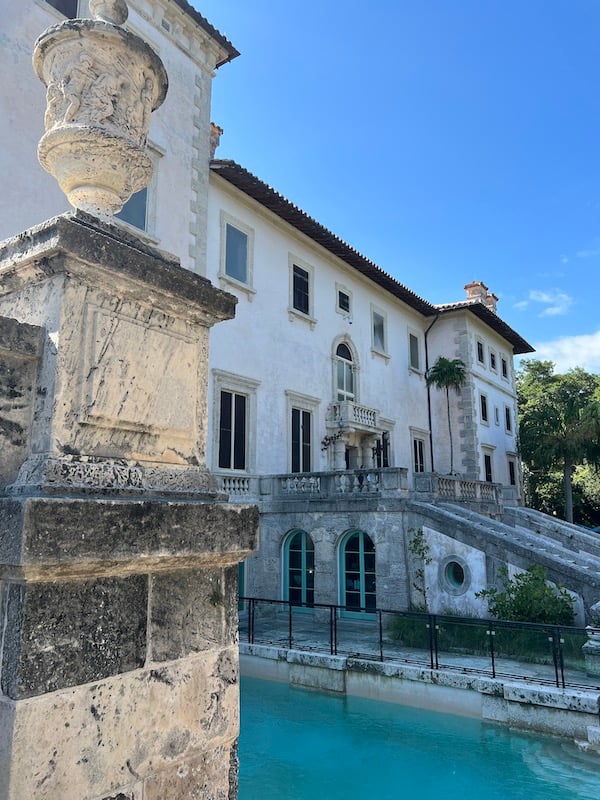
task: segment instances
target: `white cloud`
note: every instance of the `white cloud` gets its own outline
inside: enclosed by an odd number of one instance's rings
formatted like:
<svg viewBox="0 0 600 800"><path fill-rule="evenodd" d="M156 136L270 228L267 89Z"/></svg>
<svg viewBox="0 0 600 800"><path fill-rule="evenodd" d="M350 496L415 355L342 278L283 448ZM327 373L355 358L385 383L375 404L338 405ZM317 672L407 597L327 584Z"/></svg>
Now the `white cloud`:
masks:
<svg viewBox="0 0 600 800"><path fill-rule="evenodd" d="M512 307L518 310L525 310L529 305L529 301L525 300L517 302Z"/></svg>
<svg viewBox="0 0 600 800"><path fill-rule="evenodd" d="M535 345L536 352L530 356L523 356L541 360L549 360L555 363L556 372L563 373L575 367L582 367L588 372L600 374L600 329L596 333L562 337L550 341L539 343Z"/></svg>
<svg viewBox="0 0 600 800"><path fill-rule="evenodd" d="M563 315L567 313L574 302L573 298L569 295L557 289L553 289L548 291L532 290L529 293L529 300L539 303L546 306L539 316L548 316Z"/></svg>
<svg viewBox="0 0 600 800"><path fill-rule="evenodd" d="M592 258L600 256L600 249L596 248L597 249L587 249L581 250L576 253L576 258Z"/></svg>

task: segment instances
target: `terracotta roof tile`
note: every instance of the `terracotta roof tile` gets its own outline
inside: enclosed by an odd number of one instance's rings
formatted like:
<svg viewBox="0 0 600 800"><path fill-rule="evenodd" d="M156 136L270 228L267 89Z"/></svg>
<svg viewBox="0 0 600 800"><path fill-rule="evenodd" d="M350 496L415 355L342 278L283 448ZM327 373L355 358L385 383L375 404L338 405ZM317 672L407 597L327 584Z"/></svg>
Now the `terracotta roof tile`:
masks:
<svg viewBox="0 0 600 800"><path fill-rule="evenodd" d="M412 291L311 217L281 194L234 161L217 159L211 162L211 171L228 182L353 268L425 317L430 317L460 310L466 310L473 313L512 345L515 354L533 352L533 348L516 332L480 301L467 300L449 304L434 305Z"/></svg>

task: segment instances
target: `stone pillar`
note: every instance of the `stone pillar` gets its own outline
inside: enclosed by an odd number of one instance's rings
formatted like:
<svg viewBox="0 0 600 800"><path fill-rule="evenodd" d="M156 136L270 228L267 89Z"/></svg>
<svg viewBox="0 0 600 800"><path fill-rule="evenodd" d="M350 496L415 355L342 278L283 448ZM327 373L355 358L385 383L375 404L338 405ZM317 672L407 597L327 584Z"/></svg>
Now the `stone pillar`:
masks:
<svg viewBox="0 0 600 800"><path fill-rule="evenodd" d="M223 799L236 797L236 743L238 731L237 564L256 547L257 508L229 505L214 493L206 466L208 332L212 324L233 316L235 299L179 266L177 261L81 211L48 221L0 245L0 315L13 319L0 321L0 444L9 457L0 470L0 800L177 800L185 798Z"/></svg>

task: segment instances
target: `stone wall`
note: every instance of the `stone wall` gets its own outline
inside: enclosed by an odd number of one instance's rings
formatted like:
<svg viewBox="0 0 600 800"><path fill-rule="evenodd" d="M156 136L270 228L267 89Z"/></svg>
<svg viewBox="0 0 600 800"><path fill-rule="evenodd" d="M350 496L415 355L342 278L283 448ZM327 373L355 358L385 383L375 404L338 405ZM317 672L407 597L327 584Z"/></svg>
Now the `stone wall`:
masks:
<svg viewBox="0 0 600 800"><path fill-rule="evenodd" d="M35 395L36 377L43 344L43 331L40 327L22 324L11 318L0 317L0 451L2 455L0 462L0 489L14 481L20 467L28 454L31 442L31 428Z"/></svg>

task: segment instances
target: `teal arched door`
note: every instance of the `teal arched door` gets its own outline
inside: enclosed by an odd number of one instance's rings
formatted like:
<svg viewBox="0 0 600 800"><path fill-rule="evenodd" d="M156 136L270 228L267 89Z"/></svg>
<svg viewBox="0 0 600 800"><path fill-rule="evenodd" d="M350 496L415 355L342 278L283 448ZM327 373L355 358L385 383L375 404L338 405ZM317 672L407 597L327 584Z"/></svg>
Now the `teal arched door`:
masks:
<svg viewBox="0 0 600 800"><path fill-rule="evenodd" d="M289 534L284 545L284 597L295 606L312 608L314 604L314 571L315 561L314 546L311 536L304 531L298 530Z"/></svg>
<svg viewBox="0 0 600 800"><path fill-rule="evenodd" d="M341 605L345 607L345 613L374 613L376 609L376 583L375 560L375 547L373 542L367 534L361 531L351 531L342 540L340 549Z"/></svg>

